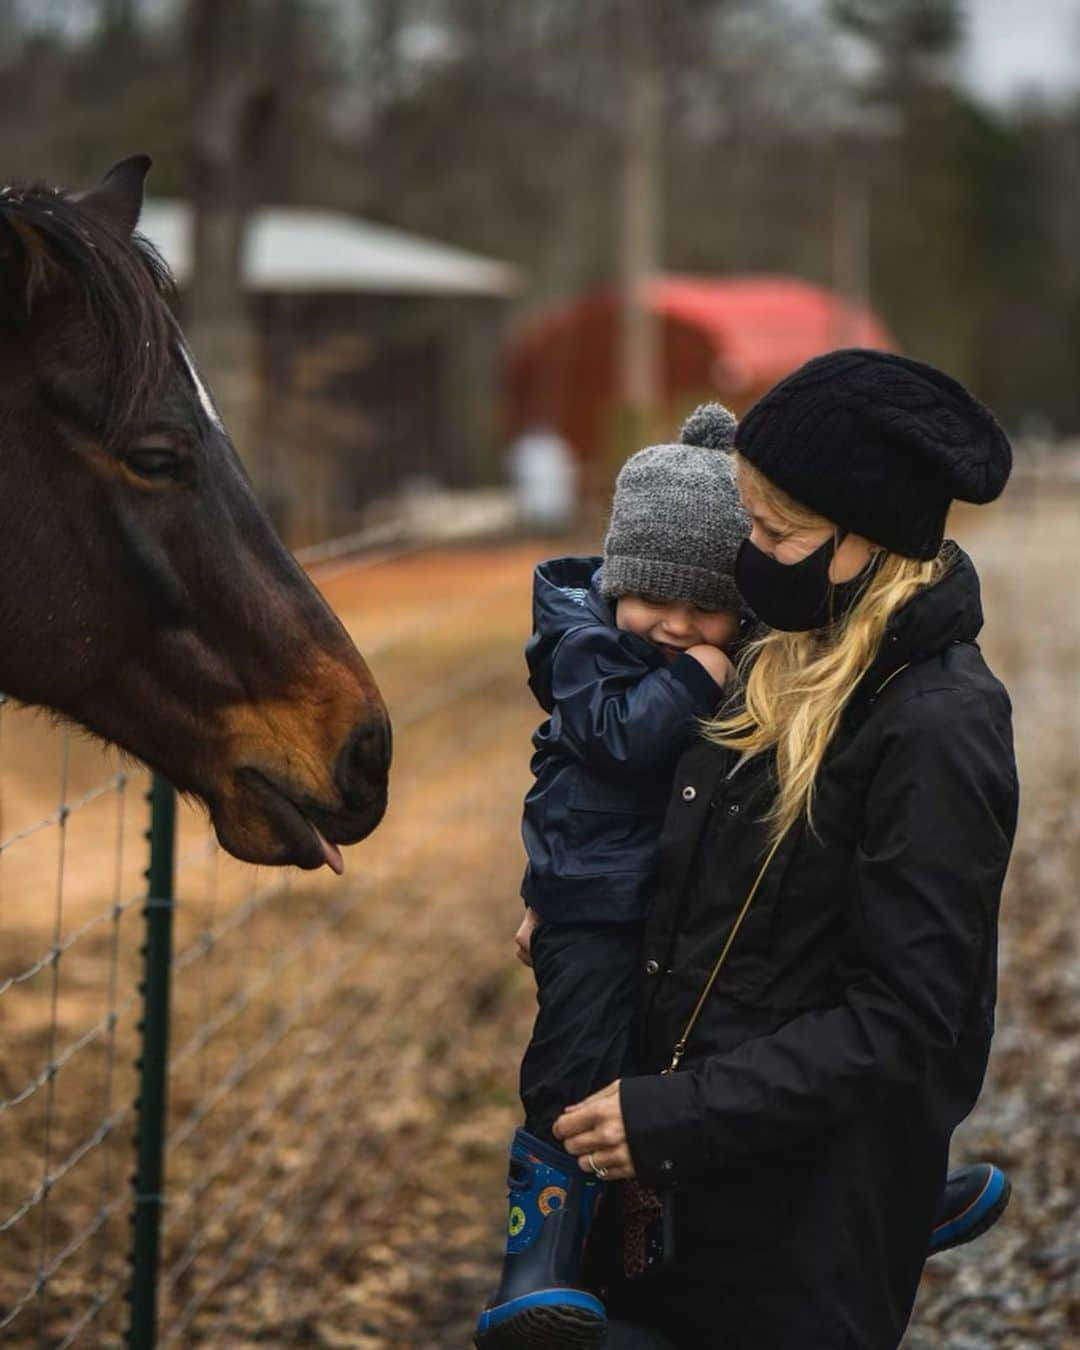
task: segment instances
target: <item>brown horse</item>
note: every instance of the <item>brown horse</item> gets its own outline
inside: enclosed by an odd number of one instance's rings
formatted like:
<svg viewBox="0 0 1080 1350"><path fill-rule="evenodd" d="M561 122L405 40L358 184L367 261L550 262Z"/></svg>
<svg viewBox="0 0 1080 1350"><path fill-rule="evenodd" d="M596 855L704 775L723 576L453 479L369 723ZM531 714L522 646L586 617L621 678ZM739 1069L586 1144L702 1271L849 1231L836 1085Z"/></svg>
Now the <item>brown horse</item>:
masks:
<svg viewBox="0 0 1080 1350"><path fill-rule="evenodd" d="M118 164L96 189L78 198L46 188L0 188L0 689L22 702L50 708L150 764L208 807L221 844L237 857L254 862L342 869L338 844L358 841L373 830L385 811L390 748L389 721L376 685L346 632L275 534L261 508L169 310L171 281L162 260L135 232L149 159L141 155Z"/></svg>

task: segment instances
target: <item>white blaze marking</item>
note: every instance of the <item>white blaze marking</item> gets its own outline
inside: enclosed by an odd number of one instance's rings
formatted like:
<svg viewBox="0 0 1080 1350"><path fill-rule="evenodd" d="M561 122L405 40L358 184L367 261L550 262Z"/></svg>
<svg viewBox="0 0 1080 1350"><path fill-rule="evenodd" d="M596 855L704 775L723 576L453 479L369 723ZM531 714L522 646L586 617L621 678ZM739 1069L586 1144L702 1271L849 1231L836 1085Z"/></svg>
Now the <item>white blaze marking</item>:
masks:
<svg viewBox="0 0 1080 1350"><path fill-rule="evenodd" d="M221 431L225 430L220 414L209 392L203 384L189 350L181 339L178 344L180 352L198 396L201 407L211 423Z"/></svg>

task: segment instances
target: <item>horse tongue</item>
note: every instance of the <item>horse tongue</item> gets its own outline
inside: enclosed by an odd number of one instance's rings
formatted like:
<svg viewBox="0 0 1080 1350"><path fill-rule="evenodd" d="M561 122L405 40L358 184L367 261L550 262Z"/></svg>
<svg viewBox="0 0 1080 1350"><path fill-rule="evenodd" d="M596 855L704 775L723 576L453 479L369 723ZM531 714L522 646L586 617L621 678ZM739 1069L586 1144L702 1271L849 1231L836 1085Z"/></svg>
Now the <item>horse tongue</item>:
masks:
<svg viewBox="0 0 1080 1350"><path fill-rule="evenodd" d="M344 869L343 858L339 848L328 841L313 824L312 828L323 851L325 863L338 875L343 875Z"/></svg>

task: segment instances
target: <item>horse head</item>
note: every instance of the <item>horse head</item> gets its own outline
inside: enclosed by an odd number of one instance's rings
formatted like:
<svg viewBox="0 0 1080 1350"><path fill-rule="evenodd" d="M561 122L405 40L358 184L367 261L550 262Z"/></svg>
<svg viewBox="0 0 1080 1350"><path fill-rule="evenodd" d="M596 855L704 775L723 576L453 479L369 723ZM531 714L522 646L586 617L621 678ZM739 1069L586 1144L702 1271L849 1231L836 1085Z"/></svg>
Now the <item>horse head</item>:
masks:
<svg viewBox="0 0 1080 1350"><path fill-rule="evenodd" d="M170 310L171 281L161 258L135 233L149 158L136 156L117 165L96 189L78 198L43 187L0 189L0 689L22 702L49 708L148 763L207 806L222 845L237 857L253 862L342 869L337 844L356 842L375 828L385 810L391 737L386 709L366 665L342 626L275 534L254 492Z"/></svg>

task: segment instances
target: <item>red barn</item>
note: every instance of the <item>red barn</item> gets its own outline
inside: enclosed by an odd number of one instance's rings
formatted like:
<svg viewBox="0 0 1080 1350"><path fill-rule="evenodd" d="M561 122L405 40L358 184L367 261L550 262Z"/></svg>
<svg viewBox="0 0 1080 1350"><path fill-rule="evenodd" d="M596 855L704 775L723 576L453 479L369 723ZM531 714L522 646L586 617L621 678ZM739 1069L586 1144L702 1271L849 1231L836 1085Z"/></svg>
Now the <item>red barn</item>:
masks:
<svg viewBox="0 0 1080 1350"><path fill-rule="evenodd" d="M813 355L845 345L892 349L896 346L884 324L869 310L819 286L787 277L751 276L720 279L671 275L654 278L646 288L647 301L659 327L661 425L673 433L686 411L700 401L719 399L740 413L777 380ZM508 432L512 436L535 424L556 428L584 463L587 482L596 487L606 475L613 455L626 451L619 444L618 419L620 414L618 373L621 308L619 292L609 287L543 310L525 320L511 337L506 356Z"/></svg>

